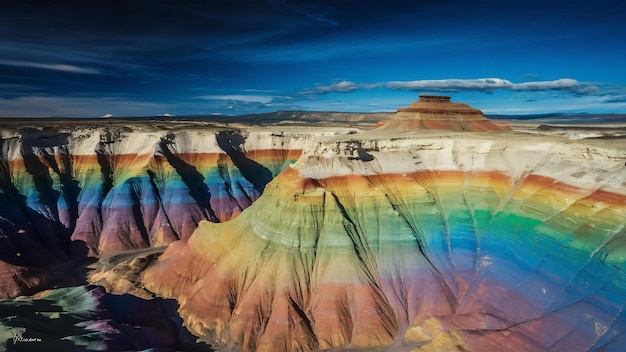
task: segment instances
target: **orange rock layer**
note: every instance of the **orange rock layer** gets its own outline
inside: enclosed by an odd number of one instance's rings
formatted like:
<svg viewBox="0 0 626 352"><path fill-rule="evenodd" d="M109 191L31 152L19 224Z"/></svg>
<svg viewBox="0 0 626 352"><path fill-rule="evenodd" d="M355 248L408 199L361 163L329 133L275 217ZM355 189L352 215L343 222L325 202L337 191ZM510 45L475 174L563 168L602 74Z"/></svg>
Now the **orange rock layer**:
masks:
<svg viewBox="0 0 626 352"><path fill-rule="evenodd" d="M484 132L510 130L509 126L502 124L497 124L487 119L480 110L471 107L462 103L456 103L450 102L450 97L446 96L442 96L420 95L419 100L407 107L399 108L395 116L389 121L382 125L381 129L399 132L420 129Z"/></svg>
<svg viewBox="0 0 626 352"><path fill-rule="evenodd" d="M220 224L202 222L187 243L178 242L171 245L157 264L145 273L144 283L148 289L179 301L181 315L192 332L206 340L245 351L302 351L348 347L444 350L492 350L499 346L504 350L542 351L551 348L616 346L612 336L623 330L626 282L622 269L624 262L623 228L626 211L626 195L580 188L543 176L530 174L518 180L505 172L488 170L471 172L426 170L403 174L348 175L316 179L303 177L295 167L289 168L271 182L260 199L233 221ZM594 321L572 319L576 314L592 316ZM604 330L594 330L593 322Z"/></svg>

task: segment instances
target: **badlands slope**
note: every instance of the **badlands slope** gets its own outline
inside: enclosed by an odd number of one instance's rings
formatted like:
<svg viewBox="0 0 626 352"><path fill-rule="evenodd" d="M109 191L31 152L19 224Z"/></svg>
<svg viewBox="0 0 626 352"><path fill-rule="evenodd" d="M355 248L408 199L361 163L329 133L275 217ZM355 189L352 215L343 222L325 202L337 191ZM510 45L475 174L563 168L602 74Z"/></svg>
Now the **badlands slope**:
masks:
<svg viewBox="0 0 626 352"><path fill-rule="evenodd" d="M192 333L213 344L245 351L303 351L338 348L452 351L528 351L619 350L625 344L626 277L624 263L626 259L626 139L599 139L566 138L539 131L533 134L513 132L476 115L469 107L427 97L408 111L378 129L360 134L323 139L304 151L303 155L267 185L262 196L235 219L224 223L202 222L188 241L174 242L142 278L147 289L180 302L179 313ZM437 114L432 111L457 109L462 113Z"/></svg>
<svg viewBox="0 0 626 352"><path fill-rule="evenodd" d="M303 147L318 137L355 131L347 128L316 128L304 130L286 127L273 130L209 124L195 121L170 123L130 121L39 121L4 121L1 131L0 180L0 297L11 297L45 287L52 279L49 267L65 263L71 258L112 254L126 250L165 246L174 241L188 238L200 221L223 222L236 216L258 198L266 184L299 156ZM36 127L45 123L46 127Z"/></svg>
<svg viewBox="0 0 626 352"><path fill-rule="evenodd" d="M3 127L0 190L0 208L2 295L12 296L52 285L63 286L54 272L73 273L77 286L84 271L51 265L88 255L101 257L90 277L112 291L177 299L183 324L201 340L220 350L265 351L357 350L520 351L621 350L625 342L626 261L626 140L623 126L590 127L509 125L486 120L480 111L442 97L425 96L378 127L362 133L346 125L291 127L281 124L263 127L214 125L198 122L82 122L76 126L56 125L46 128ZM0 302L0 334L8 343L16 331L24 331L24 336L67 341L86 350L142 348L180 349L180 333L164 325L171 312L149 313L161 305L157 302L107 294L95 286L78 286ZM78 328L63 331L47 328L51 318ZM118 305L126 305L132 314L123 315ZM82 308L61 307L76 301ZM138 340L128 348L128 339Z"/></svg>

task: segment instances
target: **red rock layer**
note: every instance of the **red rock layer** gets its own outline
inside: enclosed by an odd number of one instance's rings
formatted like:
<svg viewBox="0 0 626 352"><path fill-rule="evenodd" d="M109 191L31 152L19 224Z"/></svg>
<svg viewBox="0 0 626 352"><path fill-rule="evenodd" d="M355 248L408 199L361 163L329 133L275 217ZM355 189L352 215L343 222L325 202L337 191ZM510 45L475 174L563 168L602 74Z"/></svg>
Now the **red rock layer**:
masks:
<svg viewBox="0 0 626 352"><path fill-rule="evenodd" d="M612 336L623 330L624 282L623 216L626 212L626 195L577 187L536 173L516 179L506 172L491 170L464 171L423 170L407 173L351 174L308 179L298 172L299 162L272 181L261 198L234 220L220 224L202 222L187 243L175 242L143 277L148 290L179 299L181 316L191 332L213 343L224 344L242 351L301 351L338 348L414 348L437 351L462 350L508 350L541 351L557 345L562 350L614 344ZM595 329L585 319L569 320L574 316L594 318Z"/></svg>
<svg viewBox="0 0 626 352"><path fill-rule="evenodd" d="M446 96L440 96L420 95L420 99L412 104L408 107L398 109L396 115L389 121L380 127L381 130L385 130L397 132L421 129L484 132L510 130L509 126L502 124L497 124L487 119L480 110L472 108L466 104L450 102L450 97Z"/></svg>

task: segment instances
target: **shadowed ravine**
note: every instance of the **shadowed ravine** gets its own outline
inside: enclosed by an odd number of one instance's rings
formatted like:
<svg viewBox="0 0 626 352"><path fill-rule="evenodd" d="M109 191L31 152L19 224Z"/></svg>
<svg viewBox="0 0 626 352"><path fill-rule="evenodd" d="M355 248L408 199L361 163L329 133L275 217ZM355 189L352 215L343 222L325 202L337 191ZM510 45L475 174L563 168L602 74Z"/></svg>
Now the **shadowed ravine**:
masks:
<svg viewBox="0 0 626 352"><path fill-rule="evenodd" d="M46 287L50 278L44 268L71 260L81 251L71 249L86 246L88 256L112 254L120 251L163 246L180 239L188 238L201 220L217 222L228 220L236 216L258 198L267 182L300 155L303 145L300 141L311 137L297 133L271 136L261 149L238 135L236 154L230 147L222 151L221 136L229 130L211 126L198 128L193 124L187 128L171 130L156 129L141 123L135 126L73 128L58 130L21 127L4 131L0 144L2 148L0 175L0 233L5 244L0 251L1 265L8 265L0 271L5 278L0 286L0 297L10 297L24 293L31 293Z"/></svg>
<svg viewBox="0 0 626 352"><path fill-rule="evenodd" d="M215 222L219 221L210 204L211 194L208 187L204 182L204 178L202 175L194 166L187 163L182 159L171 152L168 147L168 144L172 143L169 139L173 137L167 135L168 139L162 139L160 146L160 152L166 157L167 161L176 171L180 176L188 189L190 194L201 209L205 209L207 212L206 216L209 221Z"/></svg>
<svg viewBox="0 0 626 352"><path fill-rule="evenodd" d="M241 134L230 131L217 133L216 138L217 142L221 149L228 154L234 164L240 171L243 177L253 185L256 191L260 193L262 192L268 182L270 182L274 175L266 168L257 162L248 158L242 150L242 146L245 144L245 139Z"/></svg>

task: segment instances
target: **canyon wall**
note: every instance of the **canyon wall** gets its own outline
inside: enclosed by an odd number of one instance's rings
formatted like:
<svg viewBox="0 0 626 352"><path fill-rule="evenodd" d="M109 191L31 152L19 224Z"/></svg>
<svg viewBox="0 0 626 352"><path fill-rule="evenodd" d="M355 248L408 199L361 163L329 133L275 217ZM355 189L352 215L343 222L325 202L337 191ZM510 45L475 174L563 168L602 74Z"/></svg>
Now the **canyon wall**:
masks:
<svg viewBox="0 0 626 352"><path fill-rule="evenodd" d="M321 141L305 151L301 158L268 184L263 195L237 218L225 223L202 222L187 242L172 243L156 265L147 270L142 282L149 289L163 296L176 298L181 305L179 312L190 331L217 346L224 345L243 351L302 351L348 347L404 350L522 350L526 351L567 350L616 350L625 343L626 261L626 176L624 139L593 139L583 140L508 132L474 133L431 131L405 131L390 135L382 128L371 132Z"/></svg>
<svg viewBox="0 0 626 352"><path fill-rule="evenodd" d="M188 238L200 221L222 222L237 216L257 199L269 181L298 158L304 146L320 136L348 133L347 129L316 129L276 128L272 131L182 122L156 127L146 123L125 122L109 125L102 121L92 124L51 128L24 127L3 129L0 141L0 247L0 297L13 296L44 285L50 274L50 265L75 257L104 255L126 250L169 245L172 241Z"/></svg>

